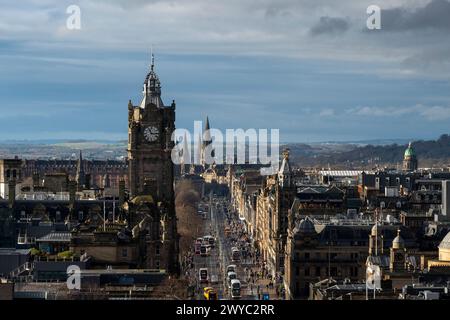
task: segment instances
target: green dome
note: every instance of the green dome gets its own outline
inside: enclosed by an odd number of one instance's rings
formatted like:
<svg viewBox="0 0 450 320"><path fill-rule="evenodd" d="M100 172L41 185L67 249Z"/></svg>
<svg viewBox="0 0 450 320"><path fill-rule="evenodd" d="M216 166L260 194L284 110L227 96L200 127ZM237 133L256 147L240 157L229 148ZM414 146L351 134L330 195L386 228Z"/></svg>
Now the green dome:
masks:
<svg viewBox="0 0 450 320"><path fill-rule="evenodd" d="M405 150L404 157L413 157L415 156L415 152L411 145L411 143L409 143L409 145L407 149Z"/></svg>

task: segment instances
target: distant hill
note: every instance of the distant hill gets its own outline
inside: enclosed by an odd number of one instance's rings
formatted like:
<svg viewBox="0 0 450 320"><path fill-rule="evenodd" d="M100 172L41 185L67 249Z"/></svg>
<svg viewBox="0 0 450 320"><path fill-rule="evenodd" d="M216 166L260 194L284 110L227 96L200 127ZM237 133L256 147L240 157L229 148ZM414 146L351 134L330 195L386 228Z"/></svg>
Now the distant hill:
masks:
<svg viewBox="0 0 450 320"><path fill-rule="evenodd" d="M370 140L374 143L365 144L362 140L350 143L334 142L312 143L289 143L281 146L281 150L286 147L290 149L292 162L300 166L346 168L372 168L376 166L394 166L400 164L403 159L403 155L408 142L400 143L384 144L387 140ZM22 140L18 141L0 141L0 158L11 158L16 155L24 159L77 159L79 150L83 150L83 154L86 159L123 159L126 155L127 141L77 140ZM414 141L413 146L419 159L419 167L429 167L435 165L450 165L450 138L449 134L443 134L439 139L426 141L422 140Z"/></svg>
<svg viewBox="0 0 450 320"><path fill-rule="evenodd" d="M386 145L374 145L370 144L365 146L347 145L347 150L339 150L339 148L331 148L327 151L322 145L319 152L311 152L311 146L308 145L304 147L294 144L287 145L291 150L292 161L301 166L313 166L324 167L328 166L353 167L368 167L378 165L394 165L400 163L403 159L404 152L408 144L395 144ZM419 162L419 166L430 166L434 164L446 164L450 163L450 136L445 134L436 140L425 141L421 140L412 142L412 145L416 152Z"/></svg>

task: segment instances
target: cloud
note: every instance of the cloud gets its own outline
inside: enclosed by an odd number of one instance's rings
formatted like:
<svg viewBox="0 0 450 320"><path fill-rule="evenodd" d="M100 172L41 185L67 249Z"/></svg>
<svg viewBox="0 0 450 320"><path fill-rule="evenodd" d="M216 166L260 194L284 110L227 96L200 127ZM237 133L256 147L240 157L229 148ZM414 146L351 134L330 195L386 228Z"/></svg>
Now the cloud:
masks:
<svg viewBox="0 0 450 320"><path fill-rule="evenodd" d="M419 104L411 107L372 107L366 106L347 109L345 112L348 115L353 115L365 117L377 117L396 118L409 116L413 116L424 119L428 121L445 121L450 119L450 106L428 106Z"/></svg>
<svg viewBox="0 0 450 320"><path fill-rule="evenodd" d="M350 24L347 19L338 17L334 17L322 16L320 19L310 30L311 35L315 36L325 34L337 34L346 32L350 28Z"/></svg>
<svg viewBox="0 0 450 320"><path fill-rule="evenodd" d="M326 109L322 109L319 114L319 116L324 117L334 116L335 114L335 113L334 109L329 109L330 108Z"/></svg>
<svg viewBox="0 0 450 320"><path fill-rule="evenodd" d="M431 0L429 3L422 7L417 8L399 7L390 9L382 10L381 14L382 28L386 30L397 31L426 30L441 31L446 32L450 31L450 2L446 0Z"/></svg>

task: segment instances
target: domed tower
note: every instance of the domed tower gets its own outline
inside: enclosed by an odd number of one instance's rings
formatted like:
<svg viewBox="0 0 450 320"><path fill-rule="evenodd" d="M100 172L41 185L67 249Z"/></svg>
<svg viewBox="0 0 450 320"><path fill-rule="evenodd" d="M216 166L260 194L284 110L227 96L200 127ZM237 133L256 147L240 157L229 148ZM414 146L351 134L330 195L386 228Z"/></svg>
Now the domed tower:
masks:
<svg viewBox="0 0 450 320"><path fill-rule="evenodd" d="M412 172L418 169L418 163L416 155L414 150L412 147L412 143L410 142L407 149L405 150L403 164L403 170L408 172Z"/></svg>
<svg viewBox="0 0 450 320"><path fill-rule="evenodd" d="M390 251L390 268L391 272L394 271L401 271L405 269L406 259L406 255L405 242L403 238L402 238L400 234L400 230L401 229L397 230L397 235L393 240L392 245Z"/></svg>
<svg viewBox="0 0 450 320"><path fill-rule="evenodd" d="M379 254L383 255L384 253L384 239L382 234L381 233L381 226L376 222L372 228L369 237L369 255L378 256Z"/></svg>
<svg viewBox="0 0 450 320"><path fill-rule="evenodd" d="M442 261L450 261L450 232L447 233L447 234L441 242L438 248L439 248L439 260Z"/></svg>

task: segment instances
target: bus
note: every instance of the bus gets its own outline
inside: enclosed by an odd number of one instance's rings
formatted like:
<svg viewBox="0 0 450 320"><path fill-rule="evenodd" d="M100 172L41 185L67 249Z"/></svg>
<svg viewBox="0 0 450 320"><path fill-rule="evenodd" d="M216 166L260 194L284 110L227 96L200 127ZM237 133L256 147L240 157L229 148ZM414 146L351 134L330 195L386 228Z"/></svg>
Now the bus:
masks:
<svg viewBox="0 0 450 320"><path fill-rule="evenodd" d="M208 273L208 269L206 268L200 268L199 271L199 282L202 283L208 283L209 279Z"/></svg>
<svg viewBox="0 0 450 320"><path fill-rule="evenodd" d="M209 287L205 287L204 290L204 296L206 300L217 300L217 292L213 289L215 288Z"/></svg>
<svg viewBox="0 0 450 320"><path fill-rule="evenodd" d="M238 279L234 279L232 280L231 281L231 298L234 299L239 299L241 296L241 284L239 280Z"/></svg>
<svg viewBox="0 0 450 320"><path fill-rule="evenodd" d="M237 279L237 275L236 272L228 272L227 274L227 278L229 286L230 290L231 289L231 285L232 281L233 280Z"/></svg>
<svg viewBox="0 0 450 320"><path fill-rule="evenodd" d="M228 265L226 269L226 273L228 274L228 272L236 272L236 265Z"/></svg>
<svg viewBox="0 0 450 320"><path fill-rule="evenodd" d="M203 245L203 243L200 247L200 254L203 258L204 257L208 256L210 252L210 248L209 245Z"/></svg>
<svg viewBox="0 0 450 320"><path fill-rule="evenodd" d="M212 247L214 246L215 242L215 240L213 236L209 235L203 237L204 244L207 244L211 246Z"/></svg>

